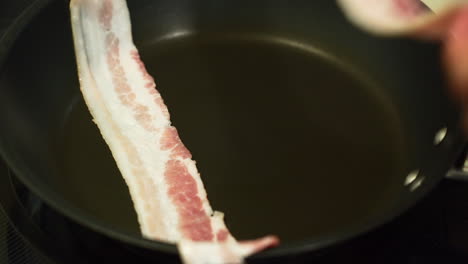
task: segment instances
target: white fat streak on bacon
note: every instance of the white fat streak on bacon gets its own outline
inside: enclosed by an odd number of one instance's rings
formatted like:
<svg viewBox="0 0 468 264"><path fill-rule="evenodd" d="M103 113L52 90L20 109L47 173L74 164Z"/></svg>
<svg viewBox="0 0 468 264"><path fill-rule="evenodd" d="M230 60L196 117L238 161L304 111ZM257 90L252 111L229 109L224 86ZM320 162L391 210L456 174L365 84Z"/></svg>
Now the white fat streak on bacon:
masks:
<svg viewBox="0 0 468 264"><path fill-rule="evenodd" d="M147 72L132 39L130 18L125 0L72 0L70 4L71 16L81 90L90 111L103 136L106 141L127 184L137 213L142 233L147 238L179 243L182 248L190 248L193 243L201 241L210 245L221 244L223 249L223 258L229 258L233 256L241 261L245 256L279 243L277 237L269 237L245 243L239 243L231 236L224 223L222 214L217 212L213 213L206 196L206 192L190 152L186 149L169 119L169 113L156 87L153 79ZM202 260L204 256L200 255L195 259Z"/></svg>
<svg viewBox="0 0 468 264"><path fill-rule="evenodd" d="M445 0L444 5L438 5L438 11L436 15L419 0L337 0L338 4L343 10L346 16L354 23L361 28L372 33L381 35L394 36L404 34L412 34L419 37L430 39L441 39L447 32L446 28L450 24L455 12L463 3L462 1Z"/></svg>

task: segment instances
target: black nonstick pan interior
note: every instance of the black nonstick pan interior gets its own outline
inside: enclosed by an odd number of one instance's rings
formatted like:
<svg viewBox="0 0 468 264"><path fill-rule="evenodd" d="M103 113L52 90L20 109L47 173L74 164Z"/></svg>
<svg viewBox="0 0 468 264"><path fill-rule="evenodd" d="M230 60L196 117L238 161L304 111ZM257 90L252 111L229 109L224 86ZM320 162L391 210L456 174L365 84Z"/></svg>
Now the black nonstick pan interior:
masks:
<svg viewBox="0 0 468 264"><path fill-rule="evenodd" d="M238 239L249 239L270 233L278 234L286 246L327 240L360 232L395 215L411 204L443 177L457 151L456 115L446 95L437 55L437 46L403 39L377 39L359 31L347 22L332 1L223 1L140 1L128 1L133 23L135 42L171 113L173 122L196 160L213 207L226 213L226 223ZM141 240L132 204L126 187L108 149L84 104L78 84L66 1L55 1L46 7L24 30L9 53L0 78L0 120L3 124L1 133L2 153L21 179L42 197L74 219L133 241ZM421 186L405 186L406 175L415 170L421 170ZM434 134L442 128L448 128L448 138L439 146L433 146Z"/></svg>

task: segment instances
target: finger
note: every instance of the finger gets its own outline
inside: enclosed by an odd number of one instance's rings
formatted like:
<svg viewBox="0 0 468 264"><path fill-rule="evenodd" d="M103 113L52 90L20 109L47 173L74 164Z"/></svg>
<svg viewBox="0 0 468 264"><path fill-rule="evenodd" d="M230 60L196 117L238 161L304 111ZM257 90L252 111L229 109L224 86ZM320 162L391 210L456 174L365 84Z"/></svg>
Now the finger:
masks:
<svg viewBox="0 0 468 264"><path fill-rule="evenodd" d="M455 98L465 105L468 101L468 7L465 7L458 12L455 18L454 18L444 41L443 61L448 79L450 83L450 89L452 89Z"/></svg>

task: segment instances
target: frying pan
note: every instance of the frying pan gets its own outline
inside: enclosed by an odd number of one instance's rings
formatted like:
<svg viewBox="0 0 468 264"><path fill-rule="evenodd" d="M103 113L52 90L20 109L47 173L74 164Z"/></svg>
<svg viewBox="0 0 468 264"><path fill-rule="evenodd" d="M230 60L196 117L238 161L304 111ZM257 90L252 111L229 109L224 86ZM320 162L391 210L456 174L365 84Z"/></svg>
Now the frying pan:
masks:
<svg viewBox="0 0 468 264"><path fill-rule="evenodd" d="M464 143L458 123L458 112L447 94L446 81L439 60L439 45L402 38L379 38L360 31L346 20L334 1L281 0L204 0L140 0L128 1L135 42L169 109L174 123L197 162L213 207L226 213L226 223L237 238L246 239L270 233L279 234L283 245L248 258L251 263L281 263L284 259L327 247L366 232L389 221L406 210L437 185L454 163ZM165 262L178 262L175 246L162 242L145 240L140 235L128 191L105 144L85 107L79 88L69 20L68 1L35 0L30 2L0 40L0 153L19 181L69 222L81 228L81 235L99 237L111 245L118 244L140 256L140 262L164 258Z"/></svg>

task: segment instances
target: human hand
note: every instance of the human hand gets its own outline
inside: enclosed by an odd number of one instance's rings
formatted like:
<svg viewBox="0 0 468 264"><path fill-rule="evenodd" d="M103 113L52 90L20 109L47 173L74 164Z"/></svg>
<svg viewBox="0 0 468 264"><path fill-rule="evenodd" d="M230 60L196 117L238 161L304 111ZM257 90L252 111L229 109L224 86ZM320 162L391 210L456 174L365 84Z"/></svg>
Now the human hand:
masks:
<svg viewBox="0 0 468 264"><path fill-rule="evenodd" d="M435 41L440 41L442 45L441 59L453 98L459 103L463 116L463 125L468 135L468 0L421 0L380 0L336 0L352 23L371 33L386 36L397 36L404 35L419 39Z"/></svg>

